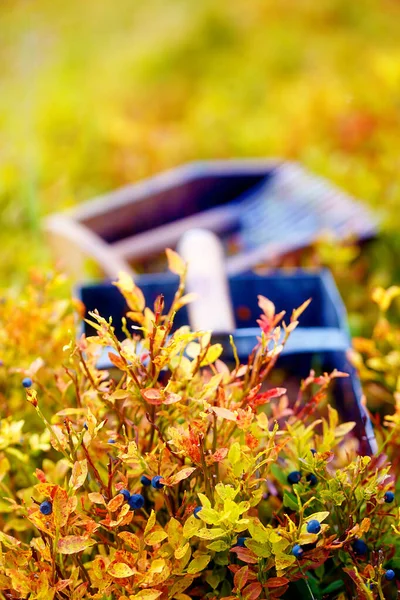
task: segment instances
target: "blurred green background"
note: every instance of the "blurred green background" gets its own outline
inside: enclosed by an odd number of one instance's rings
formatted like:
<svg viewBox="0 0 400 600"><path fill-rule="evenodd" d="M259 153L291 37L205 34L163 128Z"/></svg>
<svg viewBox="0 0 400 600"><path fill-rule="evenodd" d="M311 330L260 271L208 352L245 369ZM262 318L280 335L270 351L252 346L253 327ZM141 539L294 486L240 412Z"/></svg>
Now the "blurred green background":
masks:
<svg viewBox="0 0 400 600"><path fill-rule="evenodd" d="M277 156L300 160L313 171L326 176L379 211L385 234L368 256L373 279L387 285L398 277L400 186L398 175L400 166L400 2L396 0L218 0L168 0L118 0L71 0L62 4L51 0L2 0L0 7L0 151L1 283L4 287L24 278L29 266L49 264L49 255L40 233L41 216L182 162L196 158Z"/></svg>

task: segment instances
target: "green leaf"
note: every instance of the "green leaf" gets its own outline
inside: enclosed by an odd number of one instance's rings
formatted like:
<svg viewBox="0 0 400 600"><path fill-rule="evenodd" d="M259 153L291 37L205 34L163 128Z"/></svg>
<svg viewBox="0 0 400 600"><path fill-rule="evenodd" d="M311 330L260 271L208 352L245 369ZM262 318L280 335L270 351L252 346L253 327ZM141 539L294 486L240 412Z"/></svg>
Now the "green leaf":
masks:
<svg viewBox="0 0 400 600"><path fill-rule="evenodd" d="M299 506L298 505L297 500L294 495L288 492L284 492L283 502L284 506L288 507L289 508L294 511L298 511L299 510Z"/></svg>
<svg viewBox="0 0 400 600"><path fill-rule="evenodd" d="M241 453L240 444L236 441L231 447L228 454L228 459L232 466L233 465L234 465L240 461L241 457Z"/></svg>
<svg viewBox="0 0 400 600"><path fill-rule="evenodd" d="M220 514L215 510L211 508L203 507L199 513L198 514L198 518L202 520L204 522L211 525L217 525L220 521Z"/></svg>
<svg viewBox="0 0 400 600"><path fill-rule="evenodd" d="M327 594L338 591L342 588L343 588L343 581L339 580L335 580L325 588L322 591L323 594Z"/></svg>

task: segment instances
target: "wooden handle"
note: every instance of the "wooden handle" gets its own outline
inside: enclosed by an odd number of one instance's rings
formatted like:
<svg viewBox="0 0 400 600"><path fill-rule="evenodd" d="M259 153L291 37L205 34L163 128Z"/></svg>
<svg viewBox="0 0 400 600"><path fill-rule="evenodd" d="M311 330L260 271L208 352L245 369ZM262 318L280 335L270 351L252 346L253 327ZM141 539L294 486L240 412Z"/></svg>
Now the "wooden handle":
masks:
<svg viewBox="0 0 400 600"><path fill-rule="evenodd" d="M114 251L112 247L83 225L63 214L56 214L45 219L44 229L61 267L77 280L84 279L86 275L85 264L88 259L92 259L106 277L114 278L121 270L133 276L134 272L129 264Z"/></svg>

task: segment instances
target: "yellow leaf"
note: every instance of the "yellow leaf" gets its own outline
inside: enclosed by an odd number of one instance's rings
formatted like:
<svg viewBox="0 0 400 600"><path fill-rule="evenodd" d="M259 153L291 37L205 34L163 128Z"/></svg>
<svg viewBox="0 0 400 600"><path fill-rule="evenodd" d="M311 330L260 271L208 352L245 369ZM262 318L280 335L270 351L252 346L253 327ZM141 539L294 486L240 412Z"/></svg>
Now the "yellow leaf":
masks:
<svg viewBox="0 0 400 600"><path fill-rule="evenodd" d="M68 507L68 495L66 491L58 486L54 496L52 505L53 509L54 524L57 530L62 527L67 523L69 514Z"/></svg>
<svg viewBox="0 0 400 600"><path fill-rule="evenodd" d="M353 430L356 424L355 422L348 422L338 425L335 429L335 438L342 437L349 433L349 432Z"/></svg>
<svg viewBox="0 0 400 600"><path fill-rule="evenodd" d="M324 521L330 514L328 511L321 511L323 512L318 512L313 514L306 517L306 522L310 521L311 520L316 520L320 522L320 523Z"/></svg>
<svg viewBox="0 0 400 600"><path fill-rule="evenodd" d="M180 547L175 550L174 555L177 560L179 560L183 558L189 549L190 546L188 542L185 545Z"/></svg>
<svg viewBox="0 0 400 600"><path fill-rule="evenodd" d="M139 593L129 597L130 599L131 600L157 600L161 595L163 593L154 589L146 589L139 592Z"/></svg>
<svg viewBox="0 0 400 600"><path fill-rule="evenodd" d="M119 562L114 562L116 563L111 563L107 570L107 574L114 578L127 578L133 575L135 571L125 563Z"/></svg>
<svg viewBox="0 0 400 600"><path fill-rule="evenodd" d="M166 252L168 263L168 267L170 271L180 276L184 275L186 271L186 265L183 259L179 255L178 253L171 249L167 247Z"/></svg>
<svg viewBox="0 0 400 600"><path fill-rule="evenodd" d="M221 355L223 351L223 348L221 344L218 343L211 346L210 347L207 351L206 355L201 363L201 366L207 366L215 362Z"/></svg>
<svg viewBox="0 0 400 600"><path fill-rule="evenodd" d="M219 417L225 419L236 422L236 414L230 410L223 407L212 407L212 411Z"/></svg>
<svg viewBox="0 0 400 600"><path fill-rule="evenodd" d="M170 485L174 485L185 479L187 479L196 469L196 467L185 467L177 473L167 479L167 484Z"/></svg>
<svg viewBox="0 0 400 600"><path fill-rule="evenodd" d="M107 505L107 509L111 512L114 512L120 508L125 501L125 497L121 494L117 494L116 496L109 501Z"/></svg>
<svg viewBox="0 0 400 600"><path fill-rule="evenodd" d="M81 487L86 479L88 473L87 460L83 458L83 460L75 462L73 466L72 473L69 481L69 485L73 490L77 490L80 486Z"/></svg>
<svg viewBox="0 0 400 600"><path fill-rule="evenodd" d="M205 569L211 559L211 555L202 555L198 557L193 559L189 564L187 570L188 573L191 574L197 573Z"/></svg>
<svg viewBox="0 0 400 600"><path fill-rule="evenodd" d="M168 537L167 533L163 530L161 529L150 533L144 538L145 543L148 545L155 545L159 543Z"/></svg>
<svg viewBox="0 0 400 600"><path fill-rule="evenodd" d="M144 537L147 535L154 526L156 522L156 514L154 510L152 510L145 528L144 533Z"/></svg>
<svg viewBox="0 0 400 600"><path fill-rule="evenodd" d="M57 545L57 551L62 554L73 554L81 552L91 546L96 542L88 538L83 536L78 536L70 535L63 537L59 538Z"/></svg>

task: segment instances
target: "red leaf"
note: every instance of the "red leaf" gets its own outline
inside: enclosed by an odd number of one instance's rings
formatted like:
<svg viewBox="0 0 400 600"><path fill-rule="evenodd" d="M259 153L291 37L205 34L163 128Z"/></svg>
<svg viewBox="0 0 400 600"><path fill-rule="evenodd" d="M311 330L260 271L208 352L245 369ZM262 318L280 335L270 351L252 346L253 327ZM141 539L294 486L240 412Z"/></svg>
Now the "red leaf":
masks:
<svg viewBox="0 0 400 600"><path fill-rule="evenodd" d="M241 546L237 546L233 548L232 547L231 552L235 553L239 559L243 562L250 564L255 564L259 561L258 560L255 554L247 548L239 547Z"/></svg>
<svg viewBox="0 0 400 600"><path fill-rule="evenodd" d="M283 577L274 577L267 580L266 586L269 588L276 588L289 584L289 580L287 578Z"/></svg>
<svg viewBox="0 0 400 600"><path fill-rule="evenodd" d="M249 569L247 565L245 565L237 571L234 577L234 584L237 592L243 589L247 582Z"/></svg>
<svg viewBox="0 0 400 600"><path fill-rule="evenodd" d="M262 592L262 587L260 583L259 582L255 582L250 584L242 591L242 599L245 600L257 600L260 596Z"/></svg>

